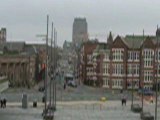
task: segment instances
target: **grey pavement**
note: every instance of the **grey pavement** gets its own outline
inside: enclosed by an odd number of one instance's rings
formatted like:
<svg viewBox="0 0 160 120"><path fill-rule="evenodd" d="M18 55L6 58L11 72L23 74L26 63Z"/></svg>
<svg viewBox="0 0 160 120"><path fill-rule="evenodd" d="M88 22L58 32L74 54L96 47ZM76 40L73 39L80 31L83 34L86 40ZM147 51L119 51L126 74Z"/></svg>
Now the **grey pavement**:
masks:
<svg viewBox="0 0 160 120"><path fill-rule="evenodd" d="M79 101L79 100L83 101L90 100L100 100L101 97L105 97L109 100L120 100L122 96L122 95L119 90L115 90L113 93L113 91L101 88L95 88L82 85L77 87L78 88L67 87L64 91L63 86L59 85L57 85L57 100L60 101ZM27 93L28 95L28 100L31 102L35 100L39 101L40 103L42 100L42 98L44 93L42 92L38 92L38 90L32 89L34 90L19 89L17 90L10 90L4 91L1 95L6 97L8 102L21 102L23 93ZM127 99L131 100L131 93L129 92L124 91L124 93L127 97ZM49 89L48 91L48 100L49 98ZM135 97L134 99L136 99Z"/></svg>
<svg viewBox="0 0 160 120"><path fill-rule="evenodd" d="M57 88L57 101L58 99L57 106L57 110L55 113L55 120L109 120L140 120L140 115L135 113L131 112L130 108L131 102L130 103L131 97L131 93L124 90L124 94L127 95L128 100L127 102L127 106L121 106L121 96L120 91L113 91L100 88L95 88L81 85L76 88L73 88L67 87L64 91L63 86L58 85ZM1 96L5 96L7 98L8 104L6 109L0 109L0 120L42 120L42 116L41 116L43 109L44 104L41 102L43 94L42 92L38 92L38 90L32 89L31 90L19 89L15 91L14 92L14 88L13 91L8 90L2 93ZM22 109L21 107L22 93L24 93L25 91L28 95L29 99L29 105L28 109ZM147 102L145 102L145 106L144 107L146 111L151 111L153 116L154 114L154 104L151 104ZM38 102L38 108L33 108L31 103L35 100L39 101ZM102 96L103 98L103 96L107 98L107 102L101 102L99 101ZM159 103L158 112L159 113L160 111L160 105ZM139 100L135 102L141 104ZM158 119L160 119L160 116L158 116Z"/></svg>
<svg viewBox="0 0 160 120"><path fill-rule="evenodd" d="M57 110L55 113L55 119L53 120L140 120L140 114L138 114L131 112L130 107L131 103L132 102L128 101L126 106L122 106L120 101L115 101L99 102L93 101L95 102L85 101L87 102L81 101L83 102L79 101L80 102L74 101L76 102L63 102L63 104L59 102L59 103L57 106ZM0 120L42 120L42 116L41 116L43 108L43 107L34 108L30 107L28 109L24 109L14 106L16 107L8 107L5 109L0 109ZM148 111L152 112L152 115L154 115L154 104L146 103L145 104L145 109ZM160 108L158 108L158 112L160 112ZM159 114L158 116L158 120L159 120L160 116ZM140 101L136 101L137 104Z"/></svg>
<svg viewBox="0 0 160 120"><path fill-rule="evenodd" d="M23 109L19 107L15 107L9 108L8 107L4 109L0 109L0 120L42 120L41 114L42 110L40 109L29 108L27 109Z"/></svg>

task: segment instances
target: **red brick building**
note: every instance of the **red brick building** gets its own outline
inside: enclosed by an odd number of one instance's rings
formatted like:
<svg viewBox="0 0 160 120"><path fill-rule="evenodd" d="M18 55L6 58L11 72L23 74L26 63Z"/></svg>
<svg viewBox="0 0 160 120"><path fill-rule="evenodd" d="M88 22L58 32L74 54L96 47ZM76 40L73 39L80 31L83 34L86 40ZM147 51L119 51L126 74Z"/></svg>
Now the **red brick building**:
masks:
<svg viewBox="0 0 160 120"><path fill-rule="evenodd" d="M92 78L93 74L92 76L93 71L92 56L93 51L96 47L98 43L97 41L87 41L89 42L85 42L82 46L80 53L80 63L78 67L79 71L79 78L81 81L82 82L88 85L89 85L93 84L90 82L92 82Z"/></svg>
<svg viewBox="0 0 160 120"><path fill-rule="evenodd" d="M118 36L113 40L111 33L110 34L107 40L107 43L85 43L82 48L81 51L81 61L79 69L80 73L80 77L83 82L89 85L105 87L109 89L131 89L132 87L132 82L133 84L133 88L136 89L141 88L143 85L145 89L152 89L156 79L158 80L158 83L160 83L160 64L159 66L160 60L160 45L159 47L160 41L160 29L157 29L156 35L154 36L136 35L128 35L124 37Z"/></svg>

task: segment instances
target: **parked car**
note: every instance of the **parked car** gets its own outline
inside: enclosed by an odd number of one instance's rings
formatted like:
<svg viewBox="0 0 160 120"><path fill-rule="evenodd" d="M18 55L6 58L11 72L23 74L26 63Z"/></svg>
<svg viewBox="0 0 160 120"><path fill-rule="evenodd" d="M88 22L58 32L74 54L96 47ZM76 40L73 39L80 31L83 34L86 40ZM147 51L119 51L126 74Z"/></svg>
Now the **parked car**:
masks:
<svg viewBox="0 0 160 120"><path fill-rule="evenodd" d="M154 120L154 116L150 114L152 113L149 112L141 112L140 114L140 118L143 120Z"/></svg>
<svg viewBox="0 0 160 120"><path fill-rule="evenodd" d="M131 106L131 110L136 113L138 113L142 112L142 106L141 108L139 104L134 104L132 105Z"/></svg>
<svg viewBox="0 0 160 120"><path fill-rule="evenodd" d="M77 87L77 85L75 81L73 80L69 80L67 84L69 86L73 87Z"/></svg>
<svg viewBox="0 0 160 120"><path fill-rule="evenodd" d="M144 96L145 95L149 95L149 96L154 94L152 90L146 89L145 89L142 91L142 89L139 89L138 92L138 94L142 94L143 91Z"/></svg>

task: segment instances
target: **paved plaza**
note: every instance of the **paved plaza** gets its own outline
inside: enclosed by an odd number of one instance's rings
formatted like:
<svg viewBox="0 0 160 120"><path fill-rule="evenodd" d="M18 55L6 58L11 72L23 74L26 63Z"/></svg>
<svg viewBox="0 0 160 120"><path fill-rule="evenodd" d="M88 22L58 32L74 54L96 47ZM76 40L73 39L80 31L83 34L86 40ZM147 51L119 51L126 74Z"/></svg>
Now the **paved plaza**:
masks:
<svg viewBox="0 0 160 120"><path fill-rule="evenodd" d="M108 90L100 88L95 88L81 85L76 88L72 88L68 87L64 90L60 84L57 88L57 110L55 113L55 119L53 120L140 120L140 114L138 114L131 112L130 108L131 104L131 92L129 91L124 91L122 95L119 91L115 90L115 91ZM1 93L1 97L6 97L8 102L7 104L7 108L5 109L0 109L0 120L42 120L42 114L41 116L44 106L43 102L42 104L42 99L43 93L38 91L37 89L26 90L24 89L8 89L8 90ZM24 92L28 94L28 99L29 105L27 109L23 109L21 108L22 104L22 93ZM151 112L152 115L154 115L155 107L154 103L152 104L148 102L144 102L144 110L147 111ZM123 94L127 96L127 104L126 106L122 106L120 101ZM137 98L134 94L134 100L137 102L133 102L141 105L141 103L140 98ZM37 108L33 108L33 102L35 99L38 103L38 107ZM106 102L102 102L100 101L101 97L106 97L107 101ZM158 106L158 114L160 111L160 103ZM160 116L158 116L158 119L160 119Z"/></svg>
<svg viewBox="0 0 160 120"><path fill-rule="evenodd" d="M127 102L127 104L126 106L122 106L120 101L109 101L105 102L87 101L80 102L82 101L76 102L64 102L63 103L59 102L58 101L57 110L55 113L55 120L140 120L140 115L135 113L131 112L130 108L131 102ZM5 109L0 109L0 120L42 120L42 116L41 116L43 108L43 106L39 106L39 104L37 108L32 108L30 105L28 109L23 109L19 106L20 107L14 106L9 106ZM145 110L152 112L152 115L154 115L154 104L145 103ZM159 114L160 110L158 107L158 112ZM160 116L160 114L158 117L159 120Z"/></svg>

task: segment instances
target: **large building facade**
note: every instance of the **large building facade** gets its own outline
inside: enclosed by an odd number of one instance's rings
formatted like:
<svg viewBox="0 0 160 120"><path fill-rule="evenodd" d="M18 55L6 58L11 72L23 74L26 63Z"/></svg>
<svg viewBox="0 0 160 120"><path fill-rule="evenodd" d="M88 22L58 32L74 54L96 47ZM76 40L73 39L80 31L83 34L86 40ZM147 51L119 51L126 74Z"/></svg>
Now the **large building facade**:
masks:
<svg viewBox="0 0 160 120"><path fill-rule="evenodd" d="M92 49L92 53L82 52L81 53L81 64L83 65L83 69L81 69L81 73L83 73L87 75L79 77L84 81L89 81L87 80L91 81L86 83L90 86L92 84L88 84L89 83L93 83L92 85L96 85L96 86L105 87L109 89L131 89L133 83L133 88L136 89L141 88L142 86L146 89L152 89L155 83L156 79L160 82L159 77L160 79L160 64L159 66L160 60L160 48L159 44L160 36L160 30L158 29L156 33L156 36L134 35L128 35L124 37L118 36L113 40L111 33L110 34L108 38L107 43L98 43L96 47ZM91 68L88 69L87 62L89 62L84 60L85 56L89 56L91 60L90 59ZM84 50L83 46L81 50Z"/></svg>
<svg viewBox="0 0 160 120"><path fill-rule="evenodd" d="M75 18L74 21L73 26L72 37L72 41L75 46L76 46L83 43L84 42L88 41L88 27L87 23L86 18Z"/></svg>

